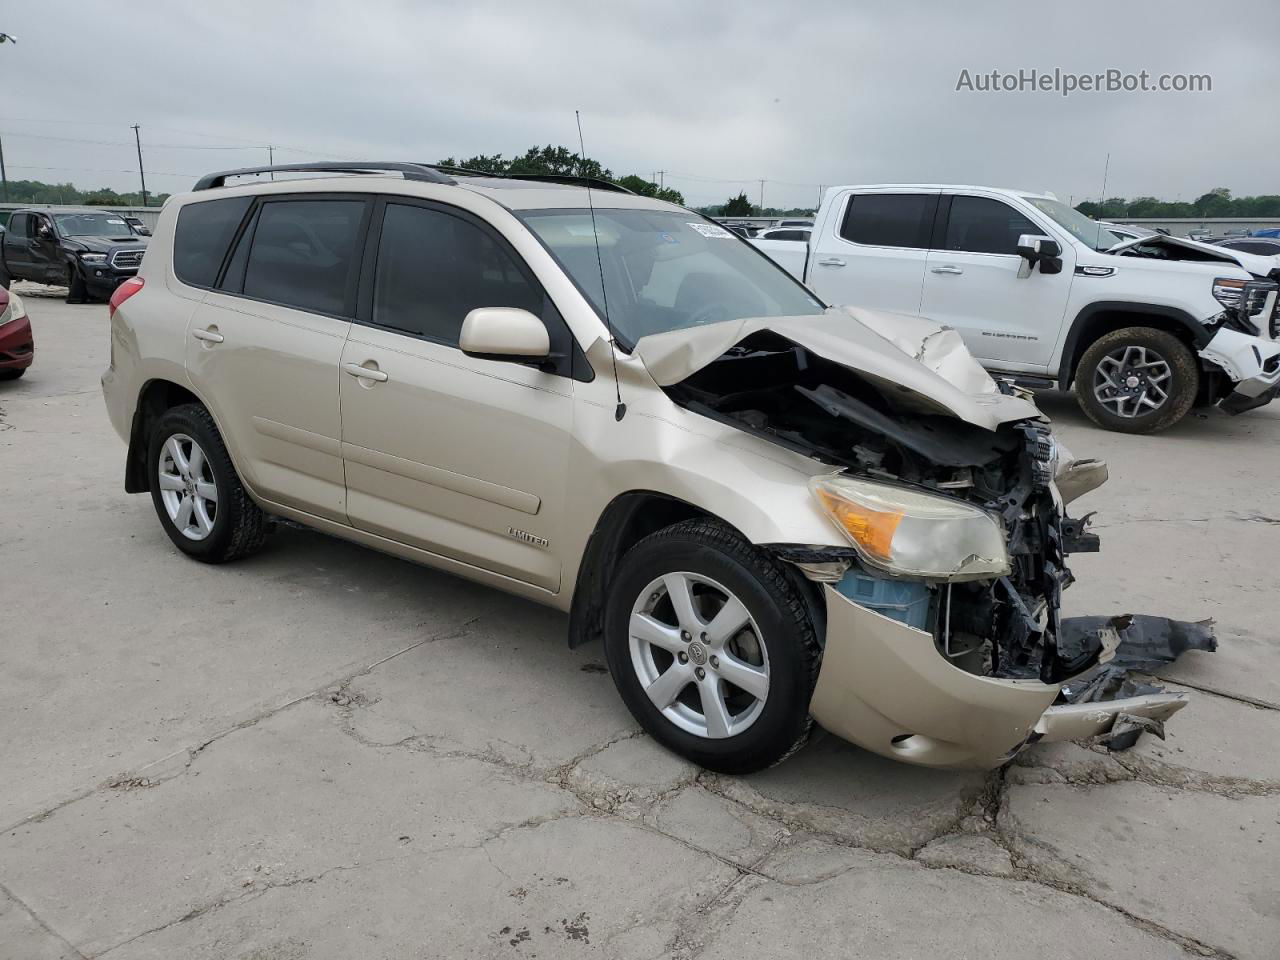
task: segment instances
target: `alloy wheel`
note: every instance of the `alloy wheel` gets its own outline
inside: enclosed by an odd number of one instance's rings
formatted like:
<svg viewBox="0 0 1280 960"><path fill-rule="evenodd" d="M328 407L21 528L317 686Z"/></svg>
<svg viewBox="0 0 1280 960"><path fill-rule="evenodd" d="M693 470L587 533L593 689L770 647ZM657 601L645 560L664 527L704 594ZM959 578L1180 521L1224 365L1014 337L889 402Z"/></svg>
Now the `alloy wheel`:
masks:
<svg viewBox="0 0 1280 960"><path fill-rule="evenodd" d="M1093 388L1096 399L1120 417L1130 419L1149 414L1163 407L1168 400L1172 376L1170 364L1154 350L1145 346L1127 345L1111 351L1100 360L1095 368Z"/></svg>
<svg viewBox="0 0 1280 960"><path fill-rule="evenodd" d="M644 693L667 720L686 732L709 739L722 739L742 733L759 718L768 696L770 681L769 656L761 631L743 603L727 588L704 575L674 571L652 581L634 603L629 621L629 646L631 662Z"/></svg>
<svg viewBox="0 0 1280 960"><path fill-rule="evenodd" d="M204 540L211 534L217 514L218 490L211 466L199 444L187 434L173 434L165 442L161 450L158 467L158 476L161 498L169 519L184 537L194 541Z"/></svg>

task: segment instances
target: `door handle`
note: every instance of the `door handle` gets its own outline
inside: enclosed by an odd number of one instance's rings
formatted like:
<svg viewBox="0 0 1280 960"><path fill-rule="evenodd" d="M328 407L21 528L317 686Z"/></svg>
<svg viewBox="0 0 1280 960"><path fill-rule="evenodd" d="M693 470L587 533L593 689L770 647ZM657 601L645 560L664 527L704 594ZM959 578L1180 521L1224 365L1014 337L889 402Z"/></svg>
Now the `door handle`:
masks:
<svg viewBox="0 0 1280 960"><path fill-rule="evenodd" d="M386 382L389 378L388 374L380 370L376 366L368 367L354 363L345 363L342 368L345 373L358 378L370 380L378 382ZM371 363L374 361L366 361Z"/></svg>
<svg viewBox="0 0 1280 960"><path fill-rule="evenodd" d="M224 337L213 327L206 329L196 329L192 331L192 336L197 339L210 343L215 344L224 342Z"/></svg>
<svg viewBox="0 0 1280 960"><path fill-rule="evenodd" d="M931 268L931 273L940 274L959 275L963 273L963 269L961 267L953 265L943 265L937 267Z"/></svg>
<svg viewBox="0 0 1280 960"><path fill-rule="evenodd" d="M818 261L819 265L837 267L841 267L845 266L845 260L837 257L827 257Z"/></svg>

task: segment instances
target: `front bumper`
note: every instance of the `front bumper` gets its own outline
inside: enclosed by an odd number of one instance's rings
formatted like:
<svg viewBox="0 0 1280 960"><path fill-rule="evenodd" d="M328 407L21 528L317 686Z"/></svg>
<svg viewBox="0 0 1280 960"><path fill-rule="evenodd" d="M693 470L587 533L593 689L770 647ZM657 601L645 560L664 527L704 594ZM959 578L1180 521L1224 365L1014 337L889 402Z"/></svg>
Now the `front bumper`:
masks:
<svg viewBox="0 0 1280 960"><path fill-rule="evenodd" d="M993 768L1001 765L1026 745L1037 740L1072 740L1107 732L1120 714L1164 720L1186 704L1182 694L1163 693L1093 703L1052 706L1062 688L1032 679L1008 679L974 675L951 664L938 652L932 634L869 610L826 585L827 643L810 710L819 725L867 750L892 758L924 766Z"/></svg>
<svg viewBox="0 0 1280 960"><path fill-rule="evenodd" d="M1224 328L1217 331L1211 340L1200 352L1200 356L1222 369L1233 383L1234 389L1219 405L1227 413L1240 413L1266 404L1280 394L1280 341L1250 335L1231 329Z"/></svg>
<svg viewBox="0 0 1280 960"><path fill-rule="evenodd" d="M24 369L30 366L34 359L34 339L29 320L26 316L0 326L0 370Z"/></svg>

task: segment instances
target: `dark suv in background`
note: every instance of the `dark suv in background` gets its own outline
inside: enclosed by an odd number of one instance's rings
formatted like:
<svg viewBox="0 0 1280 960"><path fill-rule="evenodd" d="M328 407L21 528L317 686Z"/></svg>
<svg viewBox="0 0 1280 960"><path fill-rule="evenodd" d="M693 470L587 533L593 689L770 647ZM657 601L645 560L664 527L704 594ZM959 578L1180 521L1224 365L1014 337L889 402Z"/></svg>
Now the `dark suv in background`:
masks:
<svg viewBox="0 0 1280 960"><path fill-rule="evenodd" d="M0 245L0 286L8 288L12 280L26 280L49 284L65 284L68 288L68 303L79 303L108 298L119 284L136 274L146 248L146 242L120 214L99 209L64 209L55 210L32 209L15 211L10 217Z"/></svg>

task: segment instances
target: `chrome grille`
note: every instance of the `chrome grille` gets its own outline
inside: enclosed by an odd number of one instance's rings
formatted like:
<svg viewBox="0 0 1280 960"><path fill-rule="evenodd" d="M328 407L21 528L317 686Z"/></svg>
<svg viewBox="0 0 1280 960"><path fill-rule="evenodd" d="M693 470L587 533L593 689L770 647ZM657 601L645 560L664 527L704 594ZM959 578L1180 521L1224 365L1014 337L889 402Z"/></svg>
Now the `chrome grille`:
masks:
<svg viewBox="0 0 1280 960"><path fill-rule="evenodd" d="M125 250L115 251L112 256L112 266L124 269L134 269L140 266L145 251L140 249Z"/></svg>

